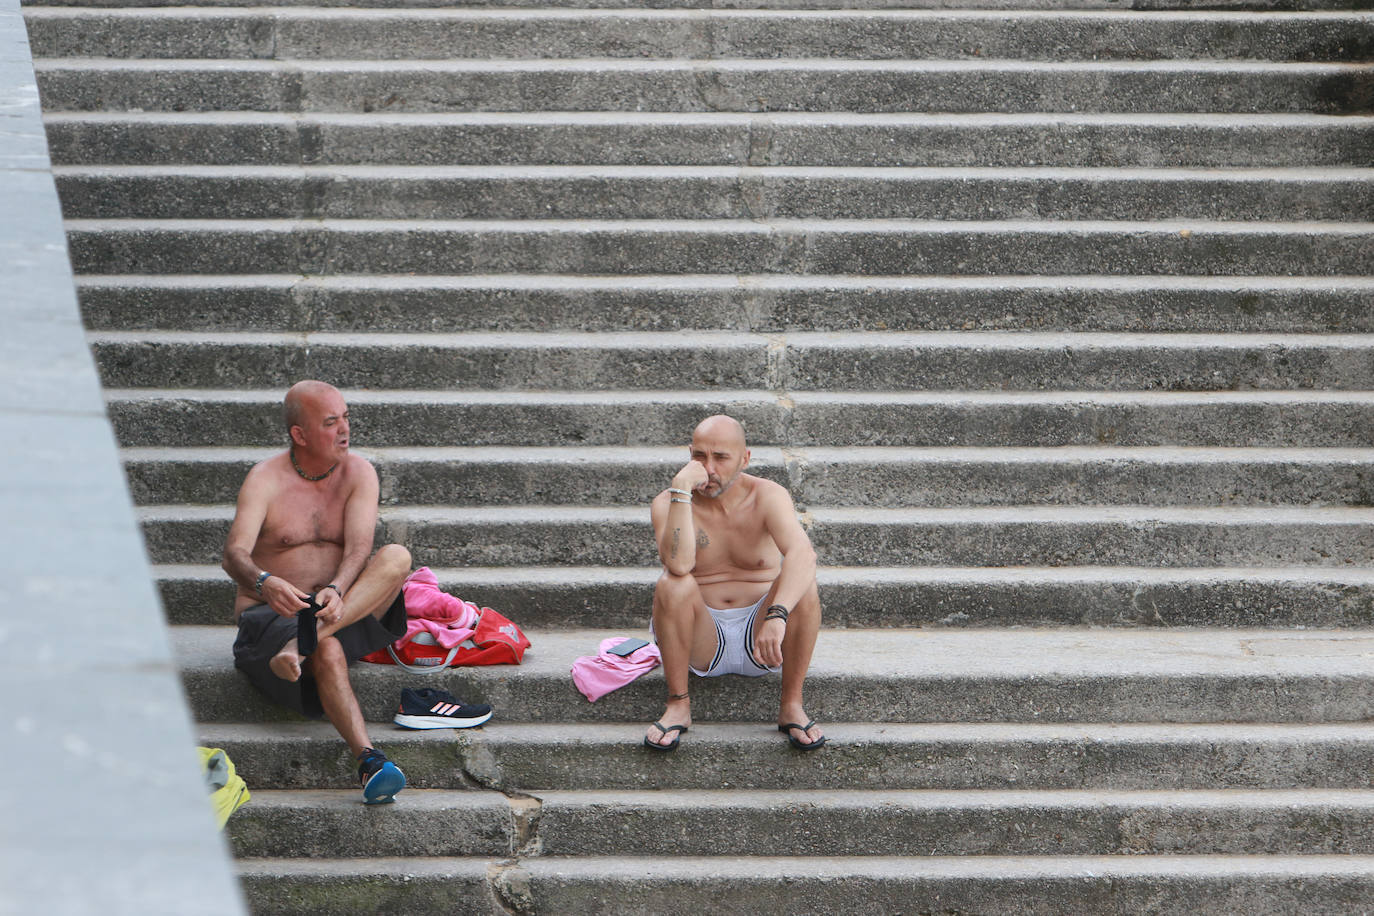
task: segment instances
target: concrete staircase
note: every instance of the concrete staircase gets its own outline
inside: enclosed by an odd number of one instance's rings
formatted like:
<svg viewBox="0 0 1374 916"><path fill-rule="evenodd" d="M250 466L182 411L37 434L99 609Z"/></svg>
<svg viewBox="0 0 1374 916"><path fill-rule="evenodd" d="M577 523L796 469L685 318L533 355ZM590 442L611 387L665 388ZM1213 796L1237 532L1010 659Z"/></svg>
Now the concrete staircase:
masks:
<svg viewBox="0 0 1374 916"><path fill-rule="evenodd" d="M760 10L567 2L435 9L426 4L145 7L96 1L26 8L84 310L203 740L229 749L255 796L230 824L247 893L260 913L1367 912L1374 898L1374 220L1374 16L1347 3L1137 3L1037 0L848 3L842 10L783 0ZM327 726L283 721L230 668L229 586L216 566L237 486L250 464L281 446L277 405L287 383L313 375L346 389L358 444L384 480L380 537L402 541L455 592L508 612L535 640L522 667L452 671L446 686L499 707L492 725L459 735L374 731L416 787L385 811L361 808L343 747ZM751 432L755 471L789 483L820 551L826 619L807 702L832 746L801 757L774 730L776 685L693 682L697 726L666 759L637 747L664 694L657 673L591 706L570 685L568 665L611 633L643 633L655 570L645 505L682 462L691 425L716 410L740 416ZM355 679L369 718L388 722L402 675L366 665Z"/></svg>

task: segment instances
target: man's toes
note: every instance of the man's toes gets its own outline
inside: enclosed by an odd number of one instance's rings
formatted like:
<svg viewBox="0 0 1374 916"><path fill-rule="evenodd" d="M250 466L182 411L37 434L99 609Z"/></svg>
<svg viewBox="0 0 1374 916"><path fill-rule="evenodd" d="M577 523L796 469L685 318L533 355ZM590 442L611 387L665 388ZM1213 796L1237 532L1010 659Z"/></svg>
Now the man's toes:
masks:
<svg viewBox="0 0 1374 916"><path fill-rule="evenodd" d="M270 669L281 679L291 682L297 681L301 674L300 660L297 656L277 655L269 662Z"/></svg>

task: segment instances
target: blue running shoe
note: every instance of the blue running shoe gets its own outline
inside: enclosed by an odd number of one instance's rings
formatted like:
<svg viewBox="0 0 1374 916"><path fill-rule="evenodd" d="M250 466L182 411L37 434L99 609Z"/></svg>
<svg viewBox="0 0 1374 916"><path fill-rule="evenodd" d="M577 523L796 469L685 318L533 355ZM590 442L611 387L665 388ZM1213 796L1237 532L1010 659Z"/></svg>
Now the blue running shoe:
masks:
<svg viewBox="0 0 1374 916"><path fill-rule="evenodd" d="M385 804L393 802L396 794L406 786L406 779L402 771L393 763L389 761L384 753L374 748L366 748L360 758L359 769L359 777L363 787L364 804Z"/></svg>
<svg viewBox="0 0 1374 916"><path fill-rule="evenodd" d="M480 726L492 717L492 707L487 704L469 704L461 702L443 690L431 688L408 688L402 688L400 705L393 721L400 726L413 729L464 728Z"/></svg>

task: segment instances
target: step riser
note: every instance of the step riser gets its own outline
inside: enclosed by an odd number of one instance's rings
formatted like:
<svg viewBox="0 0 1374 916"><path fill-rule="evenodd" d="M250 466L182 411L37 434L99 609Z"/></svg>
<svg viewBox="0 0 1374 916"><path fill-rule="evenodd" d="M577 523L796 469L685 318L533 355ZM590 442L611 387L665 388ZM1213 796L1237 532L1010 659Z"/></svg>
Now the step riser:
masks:
<svg viewBox="0 0 1374 916"><path fill-rule="evenodd" d="M875 523L814 522L808 527L821 564L832 566L1041 566L1119 565L1185 567L1286 565L1328 567L1374 565L1374 520L1336 523L1193 523L1143 519L1134 522L1092 521L942 521ZM591 520L575 522L425 521L418 519L389 519L379 525L375 543L404 543L417 564L437 567L566 566L658 566L646 511L642 520ZM143 531L151 563L213 564L220 561L229 521L144 522Z"/></svg>
<svg viewBox="0 0 1374 916"><path fill-rule="evenodd" d="M563 329L580 331L712 329L765 333L794 330L1049 330L1340 333L1374 333L1374 310L1368 307L1374 284L1315 280L1288 287L1261 280L1207 288L1171 285L1168 279L1147 280L1127 289L1106 280L1079 286L1050 278L1038 284L999 278L964 286L917 280L894 280L863 286L838 281L797 288L765 277L742 278L738 284L707 286L675 285L669 277L646 288L607 285L584 287L559 277L541 284L503 286L498 278L466 286L433 281L370 283L365 277L331 286L328 280L215 278L184 277L167 284L143 276L106 280L88 277L78 286L85 325L93 330L310 331L418 332L511 331Z"/></svg>
<svg viewBox="0 0 1374 916"><path fill-rule="evenodd" d="M487 273L515 272L592 274L757 273L897 275L1090 274L1266 275L1281 264L1286 272L1314 275L1374 275L1374 230L1329 228L1320 224L1202 229L1143 224L1129 230L1104 224L1049 226L1031 231L1016 224L942 225L938 222L866 227L855 225L793 227L730 223L683 228L660 222L641 227L513 224L509 227L342 223L323 226L290 222L200 224L190 229L175 224L71 221L67 240L77 273L149 274L206 273L228 274Z"/></svg>
<svg viewBox="0 0 1374 916"><path fill-rule="evenodd" d="M461 794L457 802L438 807L419 792L409 790L384 818L368 818L372 812L359 803L361 795L330 793L327 798L312 799L305 805L276 801L271 794L255 792L250 803L234 814L226 829L232 851L236 857L375 857L380 855L509 857L519 848L509 801L503 796ZM409 789L420 788L412 782Z"/></svg>
<svg viewBox="0 0 1374 916"><path fill-rule="evenodd" d="M526 404L393 405L379 408L350 403L351 422L369 447L450 445L453 430L464 430L463 443L470 446L650 446L671 441L700 418L720 411L744 422L755 446L776 444L784 429L787 443L798 446L1052 446L1073 445L1245 447L1374 447L1374 402L1176 405L1066 403L1043 405L1002 404L871 405L847 403L786 407L727 400L719 404ZM109 412L121 445L155 447L171 441L183 446L274 446L283 442L278 403L130 402L109 403Z"/></svg>
<svg viewBox="0 0 1374 916"><path fill-rule="evenodd" d="M709 730L694 729L680 751L665 759L628 738L614 744L602 741L511 743L491 735L457 735L452 740L415 742L388 733L380 744L417 785L467 787L466 776L475 775L489 788L537 793L541 788L580 789L776 789L989 788L1213 789L1230 788L1367 788L1366 764L1371 747L1360 741L1266 742L1120 743L1091 740L965 742L957 740L896 742L883 746L843 746L834 736L826 752L804 757L789 749L783 737L749 746L711 740ZM216 737L213 745L223 747L251 786L266 788L353 788L357 777L342 759L348 753L335 736L260 744Z"/></svg>
<svg viewBox="0 0 1374 916"><path fill-rule="evenodd" d="M39 62L35 71L46 111L270 111L293 112L611 111L707 112L826 111L873 112L1307 112L1333 115L1368 114L1374 111L1374 68L1339 69L1317 65L1274 65L1282 69L1180 70L1125 69L1084 64L1072 69L1022 69L991 64L956 68L867 67L844 70L806 66L781 70L759 61L736 67L682 65L608 69L531 67L523 71L433 69L397 66L352 70L299 65L287 70L266 66L183 68L170 73L147 67L107 67L96 73L77 63Z"/></svg>
<svg viewBox="0 0 1374 916"><path fill-rule="evenodd" d="M159 387L171 382L184 387L286 388L299 378L324 377L340 387L439 390L603 390L782 389L794 391L971 390L1217 391L1310 389L1374 389L1374 344L1343 346L1295 341L1289 346L1269 341L1250 346L1195 342L1192 346L1126 342L1113 346L1061 339L1058 344L1006 346L1014 340L965 339L884 346L881 340L864 337L833 346L823 341L774 344L767 339L681 341L678 347L636 345L524 346L457 342L448 346L374 341L353 344L321 338L283 338L271 343L176 339L159 341L92 335L92 346L105 387Z"/></svg>
<svg viewBox="0 0 1374 916"><path fill-rule="evenodd" d="M787 469L756 459L749 472L786 483L798 505L909 506L1064 504L1115 505L1374 505L1374 477L1365 458L1268 462L1242 458L1223 463L1182 459L1158 462L1125 454L1113 459L1015 461L982 460L867 462L857 455L842 463L818 458ZM534 463L470 460L373 460L379 471L384 505L648 505L686 461L685 455L637 465L589 459L571 466L554 460ZM211 462L141 459L125 462L136 504L232 504L253 460L227 460Z"/></svg>
<svg viewBox="0 0 1374 916"><path fill-rule="evenodd" d="M854 581L820 572L824 625L842 627L1007 626L1369 627L1374 620L1374 587L1333 580L1255 581L1230 579L1157 582L1109 577L1078 582L1047 582L1028 573L1025 582L989 581ZM445 583L450 591L499 611L526 627L646 627L649 619L655 571L645 567L639 582L607 581L580 571L570 572L564 582L512 580L516 577L477 573L461 582ZM171 624L223 624L230 620L234 589L227 579L167 577L158 585Z"/></svg>
<svg viewBox="0 0 1374 916"><path fill-rule="evenodd" d="M254 12L216 15L166 13L123 15L31 9L24 14L36 57L324 59L569 58L716 58L989 59L1079 60L1218 59L1315 61L1366 60L1374 55L1374 33L1366 18L1286 18L1281 21L1197 16L1144 20L1111 15L1066 14L1055 17L1016 17L993 13L983 17L897 14L780 16L775 14L657 12L650 16L595 13L574 18L506 15L298 16Z"/></svg>
<svg viewBox="0 0 1374 916"><path fill-rule="evenodd" d="M1075 12L1090 10L1197 11L1197 0L1133 0L1124 4L1119 0L961 0L958 8L972 10L1065 10ZM1358 0L1211 0L1205 6L1209 9L1231 11L1286 12L1335 11L1344 13L1364 8ZM834 9L833 0L718 0L708 5L696 0L656 0L652 8L672 9L682 7L694 10L709 8L734 10L755 9ZM645 4L637 0L508 0L499 4L481 4L497 8L520 9L528 7L546 8L643 9ZM846 0L845 9L919 9L948 10L950 0ZM368 5L376 9L453 8L455 4L438 0L379 0ZM262 5L274 8L355 6L355 0L278 0ZM127 0L72 0L68 2L36 3L32 6L90 8L127 7ZM208 0L197 5L205 7L242 7L242 0ZM150 0L139 5L154 8L182 5L171 0Z"/></svg>
<svg viewBox="0 0 1374 916"><path fill-rule="evenodd" d="M1326 804L1255 806L1147 802L1034 800L948 806L893 792L888 799L809 800L805 794L772 800L767 809L748 796L732 804L716 800L604 797L589 802L557 794L543 797L537 809L537 847L543 856L754 856L763 848L778 856L1132 855L1263 855L1281 848L1295 854L1371 854L1374 850L1374 813L1364 806L1349 808ZM335 857L506 856L514 851L508 801L502 795L481 806L429 807L429 800L412 791L403 797L408 806L379 822L352 799L347 810L331 794L323 810L319 800L293 794L279 801L267 792L255 793L253 803L229 821L228 832L235 856Z"/></svg>
<svg viewBox="0 0 1374 916"><path fill-rule="evenodd" d="M1374 180L1291 181L1215 180L1027 178L781 178L734 175L651 179L624 177L568 178L368 179L339 176L260 178L238 175L219 177L170 173L156 176L58 175L64 215L70 219L131 218L168 219L306 218L449 219L653 219L669 212L683 219L828 218L1142 220L1185 217L1209 220L1340 220L1355 212L1374 212Z"/></svg>
<svg viewBox="0 0 1374 916"><path fill-rule="evenodd" d="M1086 675L1038 679L920 677L913 675L879 678L813 673L806 681L807 713L826 723L861 718L897 722L1287 722L1361 722L1374 714L1371 678L1155 676L1110 677ZM576 692L566 672L546 677L515 673L506 667L452 669L436 676L418 676L390 666L358 663L350 674L364 717L374 724L374 741L389 742L402 733L389 725L396 709L399 685L431 684L469 702L491 703L502 723L533 722L597 723L652 722L663 713L664 681L657 672L605 696L592 705ZM259 694L240 674L227 668L234 631L225 627L224 669L189 668L182 674L198 723L274 723L293 718ZM777 680L692 679L693 716L700 722L765 722L777 719ZM647 621L647 609L635 628L642 631ZM537 637L530 652L537 656L541 649Z"/></svg>
<svg viewBox="0 0 1374 916"><path fill-rule="evenodd" d="M451 126L380 119L382 124L342 123L316 118L271 118L255 123L200 123L191 115L169 122L130 117L111 122L104 116L92 121L50 117L47 131L53 162L71 164L380 164L439 165L466 164L661 164L767 166L928 166L1310 167L1374 165L1374 128L1363 119L1350 124L1336 118L1302 125L1153 124L1135 119L1123 124L1085 124L1061 117L1038 124L824 124L792 124L764 116L708 124L640 123L633 120L610 124L491 124L473 120Z"/></svg>

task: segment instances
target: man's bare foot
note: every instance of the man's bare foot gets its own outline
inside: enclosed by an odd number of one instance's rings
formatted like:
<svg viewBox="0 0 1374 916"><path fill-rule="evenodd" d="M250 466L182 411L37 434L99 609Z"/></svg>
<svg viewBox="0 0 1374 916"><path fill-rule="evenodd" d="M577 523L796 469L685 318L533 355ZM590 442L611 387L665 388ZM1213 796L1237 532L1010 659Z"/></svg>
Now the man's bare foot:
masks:
<svg viewBox="0 0 1374 916"><path fill-rule="evenodd" d="M645 743L664 749L675 747L681 735L691 723L690 699L670 699L662 716L657 723L649 726L645 738Z"/></svg>
<svg viewBox="0 0 1374 916"><path fill-rule="evenodd" d="M785 706L780 709L778 725L780 731L786 733L792 746L802 749L808 749L822 745L825 740L824 734L818 725L808 717L800 705Z"/></svg>
<svg viewBox="0 0 1374 916"><path fill-rule="evenodd" d="M302 675L302 659L297 650L297 641L292 638L269 662L269 667L276 676L289 682L296 682Z"/></svg>

